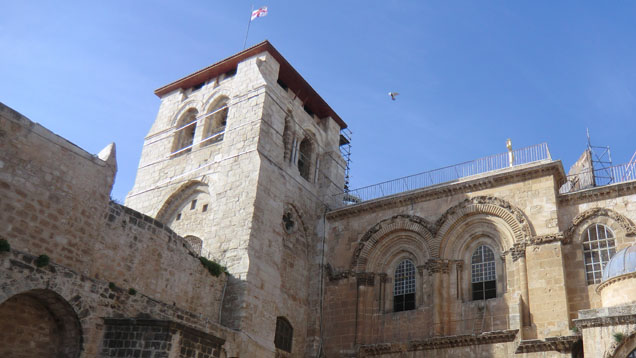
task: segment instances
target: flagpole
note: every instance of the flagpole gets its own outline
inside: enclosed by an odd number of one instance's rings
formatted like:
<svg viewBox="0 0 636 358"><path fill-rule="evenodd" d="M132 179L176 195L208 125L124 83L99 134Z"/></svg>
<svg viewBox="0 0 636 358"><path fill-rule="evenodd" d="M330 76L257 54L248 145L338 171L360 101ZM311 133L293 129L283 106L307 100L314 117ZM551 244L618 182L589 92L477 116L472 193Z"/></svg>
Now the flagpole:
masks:
<svg viewBox="0 0 636 358"><path fill-rule="evenodd" d="M253 12L253 4L251 5L250 16L250 21L249 19L246 35L245 37L243 49L245 49L246 45L246 42L248 37L250 25L252 20L251 21L251 17Z"/></svg>

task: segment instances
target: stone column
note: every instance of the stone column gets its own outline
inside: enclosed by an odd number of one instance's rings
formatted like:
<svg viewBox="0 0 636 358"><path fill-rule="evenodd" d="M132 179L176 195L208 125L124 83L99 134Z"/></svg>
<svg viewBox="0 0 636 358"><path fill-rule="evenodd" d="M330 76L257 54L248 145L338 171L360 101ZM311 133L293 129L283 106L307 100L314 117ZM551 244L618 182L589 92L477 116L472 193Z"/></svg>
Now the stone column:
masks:
<svg viewBox="0 0 636 358"><path fill-rule="evenodd" d="M448 281L449 266L450 266L448 261L439 259L430 259L424 266L432 277L433 301L433 336L441 336L446 334L445 329L444 318L445 316L448 297L448 290L445 281Z"/></svg>
<svg viewBox="0 0 636 358"><path fill-rule="evenodd" d="M528 276L525 254L526 244L524 243L516 243L510 250L512 260L517 263L519 288L521 297L521 324L520 331L523 339L524 337L524 331L523 327L530 327L531 323L529 309L529 299Z"/></svg>

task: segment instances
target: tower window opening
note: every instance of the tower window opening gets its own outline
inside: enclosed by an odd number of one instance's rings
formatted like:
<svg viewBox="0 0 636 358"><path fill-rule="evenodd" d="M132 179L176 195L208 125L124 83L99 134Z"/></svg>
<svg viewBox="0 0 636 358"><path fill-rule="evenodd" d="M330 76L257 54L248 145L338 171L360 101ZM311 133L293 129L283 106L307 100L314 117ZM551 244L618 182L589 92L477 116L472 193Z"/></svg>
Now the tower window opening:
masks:
<svg viewBox="0 0 636 358"><path fill-rule="evenodd" d="M302 177L307 180L310 180L310 166L312 155L312 146L311 142L307 137L301 141L299 148L298 159L298 164L297 162L299 172Z"/></svg>
<svg viewBox="0 0 636 358"><path fill-rule="evenodd" d="M200 82L202 83L197 84L192 87L192 90L193 92L198 90L202 88L205 84L205 82Z"/></svg>
<svg viewBox="0 0 636 358"><path fill-rule="evenodd" d="M179 212L176 216L176 221L177 221L181 220L182 214L180 213Z"/></svg>
<svg viewBox="0 0 636 358"><path fill-rule="evenodd" d="M204 204L202 208L202 212L206 212L208 208L208 204Z"/></svg>
<svg viewBox="0 0 636 358"><path fill-rule="evenodd" d="M230 78L236 75L237 71L237 69L236 67L224 73L224 78Z"/></svg>
<svg viewBox="0 0 636 358"><path fill-rule="evenodd" d="M197 200L195 199L196 200L192 200L190 208L190 210L194 210L196 208Z"/></svg>
<svg viewBox="0 0 636 358"><path fill-rule="evenodd" d="M190 152L193 145L197 122L196 119L198 113L196 109L191 109L186 112L178 122L176 132L175 144L172 155L178 155Z"/></svg>
<svg viewBox="0 0 636 358"><path fill-rule="evenodd" d="M202 145L207 145L218 142L223 140L224 134L226 127L229 110L227 102L229 100L225 97L216 102L216 104L212 107L208 113L216 112L208 118L206 122L203 141Z"/></svg>
<svg viewBox="0 0 636 358"><path fill-rule="evenodd" d="M282 89L287 90L288 90L288 86L279 78L277 81L277 83Z"/></svg>

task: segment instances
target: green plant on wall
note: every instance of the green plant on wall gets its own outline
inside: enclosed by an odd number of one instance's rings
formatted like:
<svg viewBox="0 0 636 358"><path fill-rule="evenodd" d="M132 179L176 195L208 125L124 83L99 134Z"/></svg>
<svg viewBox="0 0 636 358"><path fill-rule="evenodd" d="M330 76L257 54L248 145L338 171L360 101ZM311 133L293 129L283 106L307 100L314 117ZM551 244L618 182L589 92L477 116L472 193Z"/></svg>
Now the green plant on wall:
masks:
<svg viewBox="0 0 636 358"><path fill-rule="evenodd" d="M133 288L129 288L128 292L130 296L131 295L136 295L137 291Z"/></svg>
<svg viewBox="0 0 636 358"><path fill-rule="evenodd" d="M220 276L221 273L226 272L227 274L227 268L219 264L204 257L199 257L200 261L203 265L212 275L216 277Z"/></svg>
<svg viewBox="0 0 636 358"><path fill-rule="evenodd" d="M9 252L10 250L10 245L7 240L3 239L0 239L0 252Z"/></svg>
<svg viewBox="0 0 636 358"><path fill-rule="evenodd" d="M36 260L35 261L35 265L40 268L48 265L50 261L50 259L47 255L43 254L39 256L38 256Z"/></svg>
<svg viewBox="0 0 636 358"><path fill-rule="evenodd" d="M115 290L116 288L116 287L115 283L111 282L110 281L108 286L110 290Z"/></svg>
<svg viewBox="0 0 636 358"><path fill-rule="evenodd" d="M612 334L616 342L622 342L624 338L624 334L621 332L616 332Z"/></svg>

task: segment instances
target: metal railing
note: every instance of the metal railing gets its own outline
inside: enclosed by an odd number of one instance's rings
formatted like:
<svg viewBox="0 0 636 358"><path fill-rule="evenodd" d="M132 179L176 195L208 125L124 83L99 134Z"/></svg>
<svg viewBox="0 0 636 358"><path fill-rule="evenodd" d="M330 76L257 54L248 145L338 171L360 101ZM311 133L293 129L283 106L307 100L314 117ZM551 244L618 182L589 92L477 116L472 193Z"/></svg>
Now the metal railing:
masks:
<svg viewBox="0 0 636 358"><path fill-rule="evenodd" d="M463 178L510 167L509 152L502 153L454 165L400 178L338 194L343 205L349 205L386 196L457 180ZM550 153L546 142L518 149L512 151L514 157L512 164L514 166L545 160L551 160Z"/></svg>
<svg viewBox="0 0 636 358"><path fill-rule="evenodd" d="M559 192L561 194L569 193L594 187L602 186L634 180L636 180L636 165L622 164L620 165L597 169L584 171L580 173L570 175L566 177L567 181L560 187Z"/></svg>

